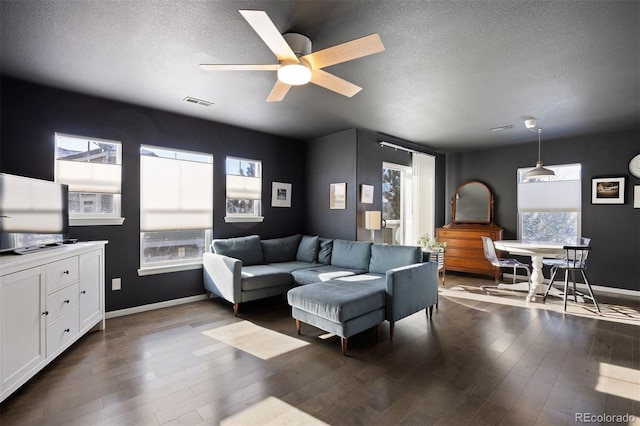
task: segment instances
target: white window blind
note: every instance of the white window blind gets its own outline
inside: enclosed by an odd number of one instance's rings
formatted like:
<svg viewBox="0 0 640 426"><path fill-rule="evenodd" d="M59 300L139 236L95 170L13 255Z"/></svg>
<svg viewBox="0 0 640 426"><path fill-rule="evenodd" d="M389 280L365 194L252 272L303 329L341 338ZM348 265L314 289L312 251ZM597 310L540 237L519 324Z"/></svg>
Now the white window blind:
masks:
<svg viewBox="0 0 640 426"><path fill-rule="evenodd" d="M56 179L59 183L63 183L69 185L69 191L74 192L104 193L117 194L121 194L121 165L74 161L58 160L56 163Z"/></svg>
<svg viewBox="0 0 640 426"><path fill-rule="evenodd" d="M55 133L57 149L55 167L55 180L59 183L68 184L70 192L121 194L121 159L119 142Z"/></svg>
<svg viewBox="0 0 640 426"><path fill-rule="evenodd" d="M155 231L201 229L211 229L213 222L213 159L210 155L192 153L197 156L199 160L187 159L158 157L153 154L141 155L140 192L140 228L141 232ZM145 150L152 153L155 147L142 147L141 153Z"/></svg>
<svg viewBox="0 0 640 426"><path fill-rule="evenodd" d="M556 211L561 210L568 211L581 209L581 180L565 180L563 181L535 182L528 183L524 182L518 184L518 209L521 211L536 211L540 210L549 211Z"/></svg>
<svg viewBox="0 0 640 426"><path fill-rule="evenodd" d="M257 177L234 175L227 175L226 179L226 189L227 193L226 195L227 199L256 200L261 200L261 178Z"/></svg>

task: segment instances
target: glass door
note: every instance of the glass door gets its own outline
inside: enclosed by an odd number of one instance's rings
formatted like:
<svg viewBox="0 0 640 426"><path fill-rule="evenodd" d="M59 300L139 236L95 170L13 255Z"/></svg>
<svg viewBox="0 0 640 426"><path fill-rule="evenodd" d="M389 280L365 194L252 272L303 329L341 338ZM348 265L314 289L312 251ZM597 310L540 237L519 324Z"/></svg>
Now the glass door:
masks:
<svg viewBox="0 0 640 426"><path fill-rule="evenodd" d="M383 163L382 178L382 197L383 243L399 245L410 244L409 239L412 234L412 223L411 219L412 205L412 172L410 167L400 165L391 163Z"/></svg>

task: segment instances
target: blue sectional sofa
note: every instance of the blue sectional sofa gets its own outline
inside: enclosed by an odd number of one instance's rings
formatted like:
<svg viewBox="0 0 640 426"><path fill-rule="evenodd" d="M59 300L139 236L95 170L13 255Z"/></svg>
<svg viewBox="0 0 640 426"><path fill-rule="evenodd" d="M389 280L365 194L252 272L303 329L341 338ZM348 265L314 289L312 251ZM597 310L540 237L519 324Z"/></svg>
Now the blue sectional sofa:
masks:
<svg viewBox="0 0 640 426"><path fill-rule="evenodd" d="M299 334L303 322L336 334L342 338L342 350L346 352L347 338L388 320L392 337L396 321L423 309L430 315L437 302L437 266L435 262L423 262L420 247L383 245L362 242L298 235L281 238L262 240L256 235L243 237L213 240L212 251L205 253L203 258L204 284L206 290L233 303L235 316L240 303L286 293Z"/></svg>

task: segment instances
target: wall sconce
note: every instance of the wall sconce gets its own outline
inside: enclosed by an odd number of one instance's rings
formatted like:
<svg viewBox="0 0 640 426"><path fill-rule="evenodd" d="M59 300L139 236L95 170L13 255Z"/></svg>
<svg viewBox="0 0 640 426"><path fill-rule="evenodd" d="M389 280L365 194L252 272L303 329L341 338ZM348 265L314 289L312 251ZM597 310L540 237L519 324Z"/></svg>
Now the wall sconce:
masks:
<svg viewBox="0 0 640 426"><path fill-rule="evenodd" d="M381 211L365 211L365 229L370 230L371 232L371 240L375 242L375 230L382 230L382 220Z"/></svg>

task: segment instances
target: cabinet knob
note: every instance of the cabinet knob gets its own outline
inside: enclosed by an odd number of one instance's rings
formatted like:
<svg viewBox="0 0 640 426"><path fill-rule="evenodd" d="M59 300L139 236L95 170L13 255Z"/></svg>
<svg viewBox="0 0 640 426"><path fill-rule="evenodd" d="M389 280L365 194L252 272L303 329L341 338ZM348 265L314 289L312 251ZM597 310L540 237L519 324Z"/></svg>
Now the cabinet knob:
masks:
<svg viewBox="0 0 640 426"><path fill-rule="evenodd" d="M79 293L84 294L86 294L86 292L87 291L83 290Z"/></svg>
<svg viewBox="0 0 640 426"><path fill-rule="evenodd" d="M46 315L45 316L49 314L49 312L48 311L44 311L43 313L42 311L42 315Z"/></svg>
<svg viewBox="0 0 640 426"><path fill-rule="evenodd" d="M70 302L70 300L66 299L68 300L64 300L64 303L69 304Z"/></svg>
<svg viewBox="0 0 640 426"><path fill-rule="evenodd" d="M70 273L70 271L69 270L65 270L64 272L63 270L63 274L69 275Z"/></svg>
<svg viewBox="0 0 640 426"><path fill-rule="evenodd" d="M70 331L70 329L68 328L64 330L64 332L69 333Z"/></svg>

